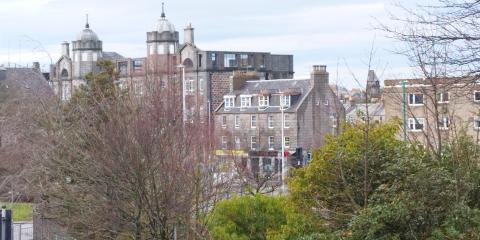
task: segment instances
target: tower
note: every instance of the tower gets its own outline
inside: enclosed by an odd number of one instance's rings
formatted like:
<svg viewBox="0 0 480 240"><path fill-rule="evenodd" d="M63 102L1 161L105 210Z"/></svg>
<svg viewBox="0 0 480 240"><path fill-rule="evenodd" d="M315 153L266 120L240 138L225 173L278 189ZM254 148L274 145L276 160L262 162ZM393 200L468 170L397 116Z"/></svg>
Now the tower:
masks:
<svg viewBox="0 0 480 240"><path fill-rule="evenodd" d="M102 57L102 41L100 41L96 33L90 29L90 26L88 20L88 16L87 14L85 28L78 34L76 40L72 42L72 52L73 72L72 76L74 80L83 80L86 74L92 72L98 71L98 67L96 65L97 60Z"/></svg>
<svg viewBox="0 0 480 240"><path fill-rule="evenodd" d="M164 9L164 3L162 3L162 10L161 17L156 23L155 29L151 32L147 32L147 56L156 55L172 55L177 54L178 50L179 38L179 33L175 30L174 25L167 20Z"/></svg>

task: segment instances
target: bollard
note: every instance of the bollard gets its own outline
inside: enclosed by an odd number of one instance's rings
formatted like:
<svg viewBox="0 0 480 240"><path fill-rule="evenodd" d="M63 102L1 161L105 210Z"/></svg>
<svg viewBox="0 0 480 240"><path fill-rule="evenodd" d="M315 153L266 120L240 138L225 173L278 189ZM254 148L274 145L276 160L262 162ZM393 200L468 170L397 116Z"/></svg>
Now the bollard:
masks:
<svg viewBox="0 0 480 240"><path fill-rule="evenodd" d="M2 206L1 212L0 231L0 240L12 240L12 217L11 210L7 210L5 206Z"/></svg>

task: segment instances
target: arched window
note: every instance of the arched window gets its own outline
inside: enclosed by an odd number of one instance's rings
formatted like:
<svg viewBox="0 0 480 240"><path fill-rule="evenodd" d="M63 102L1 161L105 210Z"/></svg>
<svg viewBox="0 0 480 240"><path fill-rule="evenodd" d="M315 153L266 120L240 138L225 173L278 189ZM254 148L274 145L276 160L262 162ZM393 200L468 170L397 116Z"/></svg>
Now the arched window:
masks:
<svg viewBox="0 0 480 240"><path fill-rule="evenodd" d="M64 79L68 79L69 75L67 70L65 69L64 68L61 72L61 79L64 80Z"/></svg>
<svg viewBox="0 0 480 240"><path fill-rule="evenodd" d="M185 68L192 68L193 66L193 61L189 58L185 59L183 62L183 66L184 64Z"/></svg>

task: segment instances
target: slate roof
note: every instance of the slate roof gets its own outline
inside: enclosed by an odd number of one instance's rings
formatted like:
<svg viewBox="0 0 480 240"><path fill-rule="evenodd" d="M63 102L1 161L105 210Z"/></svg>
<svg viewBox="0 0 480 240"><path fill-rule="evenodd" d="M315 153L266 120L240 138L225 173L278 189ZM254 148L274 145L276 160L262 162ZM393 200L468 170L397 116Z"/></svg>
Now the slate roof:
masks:
<svg viewBox="0 0 480 240"><path fill-rule="evenodd" d="M291 106L283 111L288 112L295 112L298 106L300 106L304 99L308 94L312 87L310 79L277 79L275 80L256 80L246 81L240 90L233 91L225 96L229 96L235 95L235 107L225 110L223 103L217 110L217 112L226 113L261 113L280 112L279 104L279 96L283 93L291 95ZM270 106L265 109L259 109L258 104L255 104L256 100L252 100L252 106L247 108L240 108L240 95L252 95L252 97L256 97L260 95L264 95L266 94L270 95Z"/></svg>
<svg viewBox="0 0 480 240"><path fill-rule="evenodd" d="M123 56L116 52L103 52L103 59L112 60L112 61L126 59Z"/></svg>

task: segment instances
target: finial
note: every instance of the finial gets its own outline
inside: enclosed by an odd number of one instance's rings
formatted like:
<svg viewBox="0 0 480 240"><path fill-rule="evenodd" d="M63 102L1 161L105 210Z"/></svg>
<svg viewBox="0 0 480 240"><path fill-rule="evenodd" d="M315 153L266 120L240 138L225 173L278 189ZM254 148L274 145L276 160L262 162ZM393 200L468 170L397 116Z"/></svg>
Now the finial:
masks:
<svg viewBox="0 0 480 240"><path fill-rule="evenodd" d="M167 17L165 15L164 5L164 2L162 2L162 12L161 17L163 18Z"/></svg>
<svg viewBox="0 0 480 240"><path fill-rule="evenodd" d="M87 28L88 30L89 26L88 19L88 14L86 14L86 21L85 28Z"/></svg>

